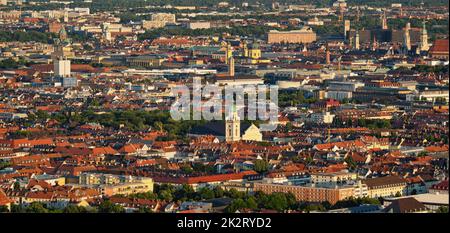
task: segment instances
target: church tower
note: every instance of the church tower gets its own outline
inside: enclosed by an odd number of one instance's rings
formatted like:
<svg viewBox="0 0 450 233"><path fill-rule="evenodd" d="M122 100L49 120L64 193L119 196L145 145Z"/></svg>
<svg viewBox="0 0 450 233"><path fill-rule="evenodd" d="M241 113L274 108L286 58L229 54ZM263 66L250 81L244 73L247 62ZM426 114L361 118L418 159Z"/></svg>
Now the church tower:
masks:
<svg viewBox="0 0 450 233"><path fill-rule="evenodd" d="M233 52L230 44L226 42L224 46L225 46L225 61L227 65L229 61L229 60L232 55Z"/></svg>
<svg viewBox="0 0 450 233"><path fill-rule="evenodd" d="M386 13L384 10L382 17L382 24L381 26L383 30L387 30L388 28L386 14Z"/></svg>
<svg viewBox="0 0 450 233"><path fill-rule="evenodd" d="M403 46L406 51L410 51L411 50L410 33L410 23L407 23L405 28L404 31L404 41Z"/></svg>
<svg viewBox="0 0 450 233"><path fill-rule="evenodd" d="M234 77L235 75L235 64L233 56L231 56L228 60L228 74L230 77Z"/></svg>
<svg viewBox="0 0 450 233"><path fill-rule="evenodd" d="M375 34L373 37L371 49L373 50L371 51L374 51L378 49L378 44Z"/></svg>
<svg viewBox="0 0 450 233"><path fill-rule="evenodd" d="M226 142L238 141L241 139L240 134L240 121L236 107L237 106L233 106L233 111L229 119L226 119L225 126L225 138Z"/></svg>
<svg viewBox="0 0 450 233"><path fill-rule="evenodd" d="M247 57L245 58L249 57L249 54L248 45L246 41L243 41L243 57Z"/></svg>
<svg viewBox="0 0 450 233"><path fill-rule="evenodd" d="M422 33L421 31L420 47L420 51L428 51L429 49L428 40L428 36L426 26L425 20L423 23Z"/></svg>
<svg viewBox="0 0 450 233"><path fill-rule="evenodd" d="M327 41L326 48L326 63L328 66L331 62L330 55L330 51L328 42Z"/></svg>
<svg viewBox="0 0 450 233"><path fill-rule="evenodd" d="M357 50L361 49L360 48L359 35L359 31L356 31L355 39L354 44L354 48Z"/></svg>
<svg viewBox="0 0 450 233"><path fill-rule="evenodd" d="M110 28L109 29L110 24L108 23L104 23L102 29L103 39L108 42L110 42L112 39Z"/></svg>

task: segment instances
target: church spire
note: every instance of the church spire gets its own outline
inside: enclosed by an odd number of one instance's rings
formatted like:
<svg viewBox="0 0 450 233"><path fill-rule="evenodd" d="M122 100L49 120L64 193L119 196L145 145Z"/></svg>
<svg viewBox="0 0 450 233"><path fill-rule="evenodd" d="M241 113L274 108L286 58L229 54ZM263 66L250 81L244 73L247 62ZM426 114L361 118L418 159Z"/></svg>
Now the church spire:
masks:
<svg viewBox="0 0 450 233"><path fill-rule="evenodd" d="M426 26L426 22L424 21L423 20L422 25L421 37L420 44L420 51L428 51L429 49L428 40L428 36Z"/></svg>
<svg viewBox="0 0 450 233"><path fill-rule="evenodd" d="M382 18L382 25L381 25L383 30L387 30L388 28L386 15L386 11L383 11Z"/></svg>

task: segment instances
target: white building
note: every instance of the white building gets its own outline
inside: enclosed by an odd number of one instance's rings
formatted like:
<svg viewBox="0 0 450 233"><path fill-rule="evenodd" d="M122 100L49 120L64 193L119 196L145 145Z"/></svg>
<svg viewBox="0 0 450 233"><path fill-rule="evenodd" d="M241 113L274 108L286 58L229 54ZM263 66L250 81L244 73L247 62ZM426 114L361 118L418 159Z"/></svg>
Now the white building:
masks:
<svg viewBox="0 0 450 233"><path fill-rule="evenodd" d="M207 29L211 28L211 23L207 21L197 21L195 22L191 22L187 23L186 27L189 29L195 30L196 29Z"/></svg>
<svg viewBox="0 0 450 233"><path fill-rule="evenodd" d="M307 122L311 122L319 124L330 124L332 123L335 116L334 114L330 114L330 112L320 112L318 113L313 113L308 116L305 120Z"/></svg>
<svg viewBox="0 0 450 233"><path fill-rule="evenodd" d="M344 99L351 99L352 97L352 92L350 91L328 91L326 94L326 98L328 98L335 99L340 101Z"/></svg>
<svg viewBox="0 0 450 233"><path fill-rule="evenodd" d="M64 59L60 60L54 60L54 70L55 76L62 77L70 77L71 73L71 64L70 60L67 60Z"/></svg>

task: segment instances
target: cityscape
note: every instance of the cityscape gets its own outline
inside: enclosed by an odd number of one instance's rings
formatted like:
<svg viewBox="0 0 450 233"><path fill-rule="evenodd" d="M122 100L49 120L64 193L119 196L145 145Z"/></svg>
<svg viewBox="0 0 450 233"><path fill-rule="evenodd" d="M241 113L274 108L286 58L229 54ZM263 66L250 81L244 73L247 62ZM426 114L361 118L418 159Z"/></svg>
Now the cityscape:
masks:
<svg viewBox="0 0 450 233"><path fill-rule="evenodd" d="M18 213L270 213L306 214L311 213L448 213L449 121L449 4L447 0L89 0L0 0L0 213L7 215Z"/></svg>

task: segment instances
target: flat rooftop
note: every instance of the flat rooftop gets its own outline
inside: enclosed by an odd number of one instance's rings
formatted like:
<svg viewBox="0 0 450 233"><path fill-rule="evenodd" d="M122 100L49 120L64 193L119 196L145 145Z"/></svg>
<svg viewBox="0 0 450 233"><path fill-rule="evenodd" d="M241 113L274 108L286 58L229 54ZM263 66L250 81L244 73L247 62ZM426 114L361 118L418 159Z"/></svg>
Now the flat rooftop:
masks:
<svg viewBox="0 0 450 233"><path fill-rule="evenodd" d="M387 201L390 201L400 199L407 198L411 197L416 199L418 201L425 204L430 204L445 205L449 205L449 194L444 194L442 193L438 194L430 193L426 193L424 194L420 194L407 196L399 197L386 198Z"/></svg>

